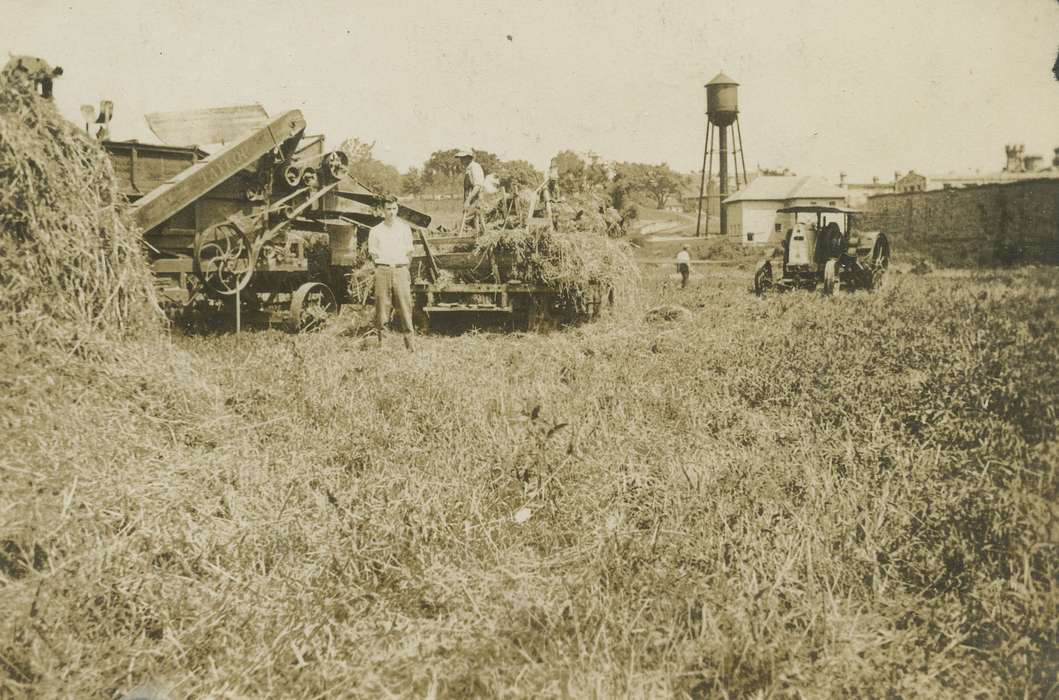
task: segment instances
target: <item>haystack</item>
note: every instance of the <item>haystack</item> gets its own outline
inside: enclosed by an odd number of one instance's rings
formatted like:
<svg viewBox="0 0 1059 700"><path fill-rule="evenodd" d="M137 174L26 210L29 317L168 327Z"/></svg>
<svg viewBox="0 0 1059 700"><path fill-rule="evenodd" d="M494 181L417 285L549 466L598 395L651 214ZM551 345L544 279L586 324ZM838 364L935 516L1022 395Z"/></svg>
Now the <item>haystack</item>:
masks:
<svg viewBox="0 0 1059 700"><path fill-rule="evenodd" d="M480 253L494 256L504 264L503 276L554 289L564 301L574 308L582 308L605 295L612 295L617 302L626 304L639 297L640 276L629 246L623 242L609 238L603 230L593 227L582 230L561 228L555 231L546 227L509 229L490 229L477 240L477 249Z"/></svg>
<svg viewBox="0 0 1059 700"><path fill-rule="evenodd" d="M99 346L101 340L122 338L159 329L162 322L139 232L123 212L125 204L116 187L110 163L101 146L61 117L52 102L37 95L31 82L17 73L0 75L0 317L5 347L16 341L33 346L49 345L82 352Z"/></svg>

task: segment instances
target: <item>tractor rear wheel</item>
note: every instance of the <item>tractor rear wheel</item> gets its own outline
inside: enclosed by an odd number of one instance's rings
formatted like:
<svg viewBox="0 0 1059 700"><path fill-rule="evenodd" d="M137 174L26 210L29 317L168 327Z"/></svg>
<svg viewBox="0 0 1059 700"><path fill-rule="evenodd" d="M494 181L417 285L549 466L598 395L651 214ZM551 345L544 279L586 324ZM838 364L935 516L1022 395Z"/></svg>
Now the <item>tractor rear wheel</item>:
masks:
<svg viewBox="0 0 1059 700"><path fill-rule="evenodd" d="M753 283L754 293L759 296L762 295L773 287L773 280L771 264L767 262L760 266L755 274Z"/></svg>
<svg viewBox="0 0 1059 700"><path fill-rule="evenodd" d="M824 271L823 286L823 294L829 296L838 293L841 289L841 279L838 272L838 262L835 258L827 261Z"/></svg>
<svg viewBox="0 0 1059 700"><path fill-rule="evenodd" d="M871 261L871 289L876 290L881 289L883 285L890 260L890 247L888 241L885 237L880 237L876 242L872 252Z"/></svg>

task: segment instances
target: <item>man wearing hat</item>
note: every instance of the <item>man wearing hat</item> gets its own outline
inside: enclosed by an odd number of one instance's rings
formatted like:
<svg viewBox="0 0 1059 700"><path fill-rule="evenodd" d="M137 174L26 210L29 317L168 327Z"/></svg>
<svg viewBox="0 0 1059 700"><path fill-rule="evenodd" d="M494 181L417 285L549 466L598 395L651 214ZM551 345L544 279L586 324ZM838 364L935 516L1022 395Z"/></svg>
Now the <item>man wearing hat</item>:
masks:
<svg viewBox="0 0 1059 700"><path fill-rule="evenodd" d="M482 196L485 183L485 176L481 165L475 161L473 152L470 148L458 149L455 156L464 168L463 205L463 217L460 228L461 232L466 224L471 223L479 236L485 232L484 217L482 210Z"/></svg>

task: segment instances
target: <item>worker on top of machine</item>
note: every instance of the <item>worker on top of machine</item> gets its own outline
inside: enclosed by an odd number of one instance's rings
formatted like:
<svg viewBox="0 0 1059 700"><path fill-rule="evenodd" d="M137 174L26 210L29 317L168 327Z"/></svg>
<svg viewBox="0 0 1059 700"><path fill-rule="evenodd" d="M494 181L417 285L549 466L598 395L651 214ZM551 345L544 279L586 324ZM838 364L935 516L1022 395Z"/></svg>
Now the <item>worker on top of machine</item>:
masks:
<svg viewBox="0 0 1059 700"><path fill-rule="evenodd" d="M561 202L559 187L559 180L560 176L558 167L555 163L551 163L548 169L546 178L546 186L549 199L553 202Z"/></svg>
<svg viewBox="0 0 1059 700"><path fill-rule="evenodd" d="M46 99L51 99L53 94L53 80L63 75L63 69L57 66L52 68L45 60L31 56L20 55L11 57L3 69L3 73L16 73L24 75L33 81L35 88L39 89L42 97Z"/></svg>
<svg viewBox="0 0 1059 700"><path fill-rule="evenodd" d="M368 237L368 253L374 265L374 286L376 321L379 347L383 345L384 331L390 315L391 301L395 304L403 326L405 347L409 350L414 350L412 316L412 304L409 265L410 258L413 252L413 238L410 226L396 216L399 208L396 198L388 197L383 204L384 220L370 229Z"/></svg>
<svg viewBox="0 0 1059 700"><path fill-rule="evenodd" d="M481 165L475 161L475 157L472 149L459 149L454 156L460 162L464 169L463 196L463 217L460 226L461 232L469 222L474 228L477 236L485 232L484 214L482 210L484 189L486 184L486 178Z"/></svg>

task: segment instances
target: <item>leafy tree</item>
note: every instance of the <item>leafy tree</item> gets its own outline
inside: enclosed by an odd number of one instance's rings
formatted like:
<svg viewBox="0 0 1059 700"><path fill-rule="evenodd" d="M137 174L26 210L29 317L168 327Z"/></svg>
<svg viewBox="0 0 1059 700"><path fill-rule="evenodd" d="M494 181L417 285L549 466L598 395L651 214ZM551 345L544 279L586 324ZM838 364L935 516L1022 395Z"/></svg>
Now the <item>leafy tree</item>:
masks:
<svg viewBox="0 0 1059 700"><path fill-rule="evenodd" d="M635 179L629 171L626 163L618 163L615 167L615 175L611 183L608 194L610 198L612 206L620 212L628 206L632 204L632 195L635 190Z"/></svg>
<svg viewBox="0 0 1059 700"><path fill-rule="evenodd" d="M558 169L559 179L559 186L562 192L576 193L581 191L583 178L586 164L579 155L569 150L563 150L551 159L551 165Z"/></svg>
<svg viewBox="0 0 1059 700"><path fill-rule="evenodd" d="M571 150L564 150L552 157L551 164L559 170L559 184L562 191L574 194L581 193L606 184L610 180L607 170L598 155L590 152L586 158Z"/></svg>
<svg viewBox="0 0 1059 700"><path fill-rule="evenodd" d="M425 190L426 184L422 173L419 168L411 167L401 178L401 185L402 193L417 196L422 194Z"/></svg>
<svg viewBox="0 0 1059 700"><path fill-rule="evenodd" d="M584 186L585 190L607 186L614 176L615 173L612 164L605 164L597 154L589 152L587 163L583 178L584 182Z"/></svg>
<svg viewBox="0 0 1059 700"><path fill-rule="evenodd" d="M434 151L424 163L422 173L425 184L435 190L444 190L451 191L456 189L457 180L462 171L461 165L455 158L456 148Z"/></svg>
<svg viewBox="0 0 1059 700"><path fill-rule="evenodd" d="M399 171L394 167L375 159L373 155L374 142L370 143L364 142L355 137L344 141L340 148L349 156L349 172L353 178L372 191L382 194L397 194L401 188L401 179Z"/></svg>
<svg viewBox="0 0 1059 700"><path fill-rule="evenodd" d="M501 163L496 172L500 185L510 191L515 191L524 187L536 188L543 180L543 174L538 171L528 162L524 160L514 160Z"/></svg>
<svg viewBox="0 0 1059 700"><path fill-rule="evenodd" d="M348 138L340 145L340 150L344 151L349 158L351 163L354 162L372 159L375 142L368 143L360 140L359 138Z"/></svg>
<svg viewBox="0 0 1059 700"><path fill-rule="evenodd" d="M665 163L654 165L636 163L619 163L616 169L629 190L635 190L649 196L658 208L664 208L670 196L680 193L686 185L686 177L673 170Z"/></svg>
<svg viewBox="0 0 1059 700"><path fill-rule="evenodd" d="M498 173L502 165L500 158L495 154L488 151L473 149L476 161L482 166L483 170L486 174L494 173Z"/></svg>

